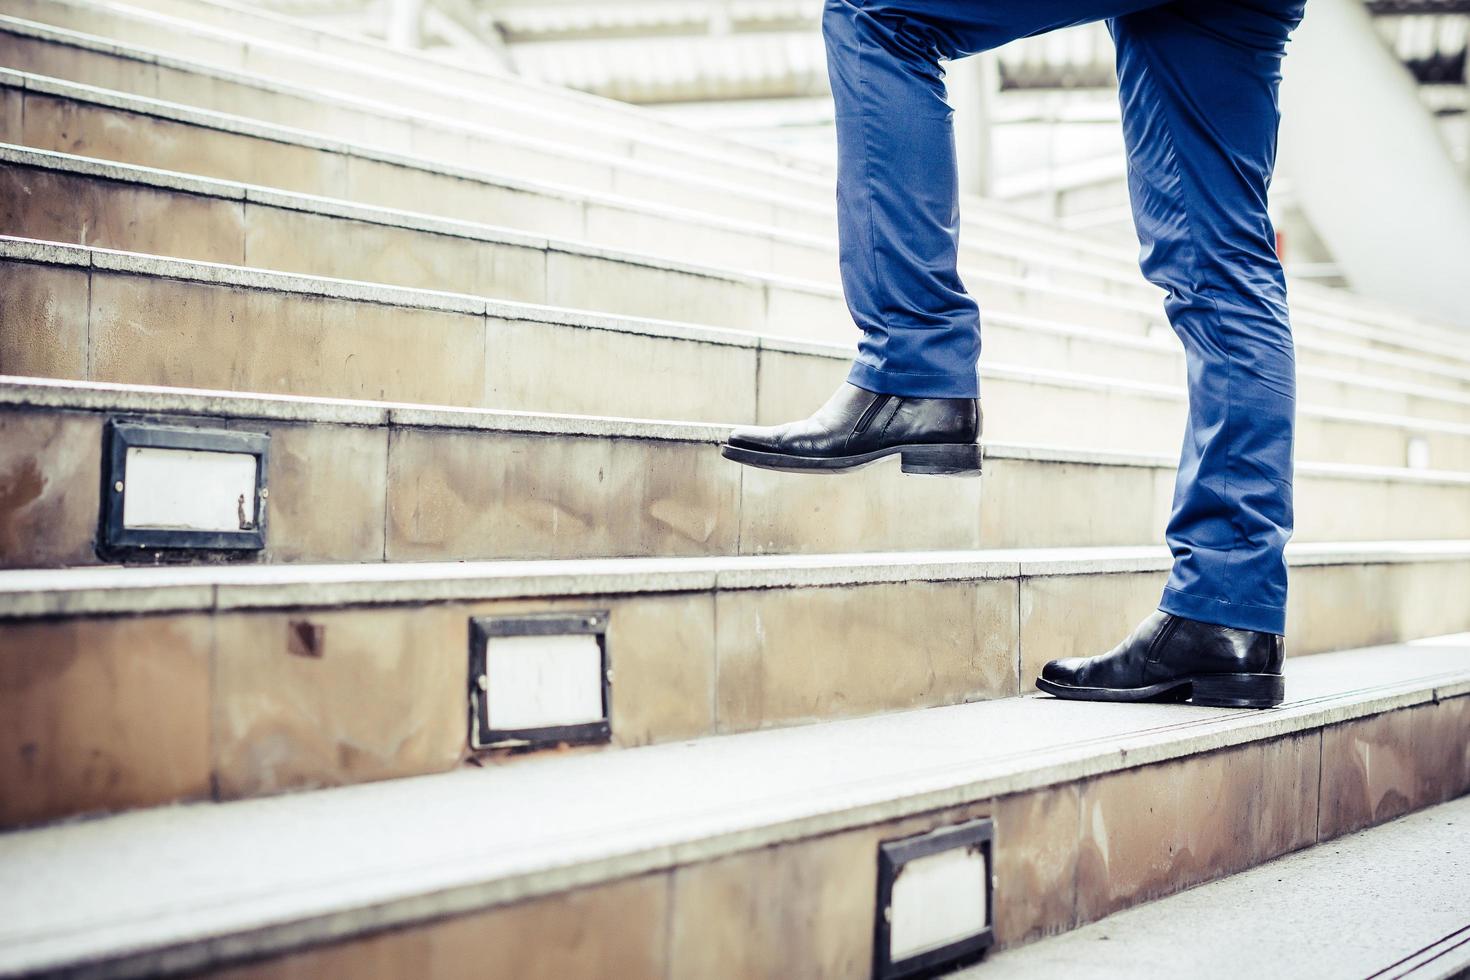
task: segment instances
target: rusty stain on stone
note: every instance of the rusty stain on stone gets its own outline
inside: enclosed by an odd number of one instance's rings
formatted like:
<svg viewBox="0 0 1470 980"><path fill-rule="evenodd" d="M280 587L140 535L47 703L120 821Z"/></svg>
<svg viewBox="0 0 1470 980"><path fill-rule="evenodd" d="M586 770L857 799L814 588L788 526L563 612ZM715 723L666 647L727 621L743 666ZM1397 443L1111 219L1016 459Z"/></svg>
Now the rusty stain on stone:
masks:
<svg viewBox="0 0 1470 980"><path fill-rule="evenodd" d="M288 624L288 652L295 656L310 658L321 658L324 654L324 640L325 626L305 620L291 620Z"/></svg>

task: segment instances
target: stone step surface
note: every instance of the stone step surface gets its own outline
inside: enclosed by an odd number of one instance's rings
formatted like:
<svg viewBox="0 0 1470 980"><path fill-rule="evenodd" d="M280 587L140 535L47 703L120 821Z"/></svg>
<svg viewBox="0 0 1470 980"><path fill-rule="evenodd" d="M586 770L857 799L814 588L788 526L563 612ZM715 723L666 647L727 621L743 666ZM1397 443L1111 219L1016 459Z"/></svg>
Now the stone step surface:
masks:
<svg viewBox="0 0 1470 980"><path fill-rule="evenodd" d="M0 568L97 564L105 430L110 422L143 419L162 424L259 432L270 436L266 548L246 559L273 562L398 561L800 553L1143 544L1157 539L1172 507L1174 458L988 443L982 480L919 478L900 474L896 460L836 478L743 469L717 455L727 426L491 411L10 378L0 376L0 473L47 475L24 500L13 502L0 526ZM1470 474L1304 462L1296 466L1297 541L1470 538ZM109 560L156 561L158 553L140 548L134 556L107 554Z"/></svg>
<svg viewBox="0 0 1470 980"><path fill-rule="evenodd" d="M1171 561L1162 547L906 552L881 554L330 565L218 566L0 571L0 640L8 683L0 688L0 778L9 789L0 802L0 827L191 800L224 800L453 770L471 757L466 719L470 619L513 614L606 612L611 746L628 747L1014 696L1028 691L1046 659L1106 651L1156 606ZM1470 629L1470 541L1305 543L1288 549L1294 584L1288 614L1289 651L1295 656Z"/></svg>
<svg viewBox="0 0 1470 980"><path fill-rule="evenodd" d="M568 241L535 237L500 228L23 148L0 144L0 228L20 237L513 300L847 343L857 334L836 288L764 275L734 272ZM1374 349L1308 333L1300 342L1299 396L1305 401L1446 420L1470 420L1470 370L1416 356L1387 360ZM1183 352L1172 336L1140 335L989 311L985 318L985 351L989 360L1168 383L1183 377Z"/></svg>
<svg viewBox="0 0 1470 980"><path fill-rule="evenodd" d="M851 349L490 300L475 296L404 289L104 250L0 238L0 273L13 300L0 313L0 371L23 376L556 412L706 420L780 422L809 415L845 377ZM989 436L996 441L1086 447L1122 452L1173 453L1183 427L1187 403L1183 388L985 361L980 370ZM1470 423L1305 404L1299 406L1298 451L1306 460L1470 471Z"/></svg>
<svg viewBox="0 0 1470 980"><path fill-rule="evenodd" d="M1086 924L1120 910L1451 799L1470 788L1470 773L1458 750L1470 733L1470 636L1433 643L1294 659L1286 667L1292 700L1270 712L1240 712L1175 705L1096 705L1029 697L592 756L584 755L265 800L163 809L0 836L0 973L86 969L94 976L138 976L232 967L223 977L387 976L395 963L475 962L487 977L654 977L719 974L826 976L866 973L872 960L878 843L984 815L993 820L994 932L1002 948Z"/></svg>
<svg viewBox="0 0 1470 980"><path fill-rule="evenodd" d="M610 236L612 244L696 258L704 261L835 279L836 264L828 225L814 226L779 201L758 206L723 187L699 187L682 196L668 196L683 174L665 173L640 177L641 184L599 178L589 184L602 209L596 213L597 237ZM469 170L425 159L429 136L400 140L394 152L325 140L306 140L333 170L333 157L350 149L347 180L357 185L387 183L370 192L398 207L414 207L414 200L454 200L457 206L444 213L497 214L501 223L535 222L528 230L568 235L567 197L582 194L569 184L545 185L548 174L576 178L540 160L527 165L522 179L507 180L474 168L491 158L500 166L514 158L494 148L436 151L435 156L462 160ZM1159 318L1158 293L1132 270L1086 268L1054 260L1059 248L1049 240L1019 250L1011 221L970 236L970 240L997 245L964 248L968 282L986 307L1026 303L1053 312L1066 310L1126 323ZM274 173L301 169L302 134L295 130L280 132L234 118L233 144L252 136L249 153L203 161L194 143L222 143L220 133L194 134L186 160L163 161L159 165L229 176L249 170ZM1427 345L1438 356L1464 360L1463 346L1454 334L1421 334L1397 322L1385 331L1380 324L1353 322L1360 312L1339 300L1328 313L1313 311L1310 289L1295 316L1298 329L1326 331L1394 352L1407 344ZM92 142L100 142L108 153L153 164L159 153L178 153L180 148L165 135L179 124L220 126L219 115L127 99L132 132L120 142L117 120ZM70 143L58 142L57 127L44 122L55 110L48 100L32 93L32 121L19 141L60 149L77 148L87 124L100 125L95 106L81 119L71 113L64 128ZM708 223L710 206L728 209L709 232L690 236L689 223ZM466 179L498 186L496 194L481 190L473 203L463 201ZM316 120L324 116L305 94L296 100ZM540 208L528 208L527 194L553 197ZM621 196L652 193L659 206ZM421 124L430 132L439 133L445 119ZM185 91L213 91L215 86L190 83ZM163 143L140 157L140 143ZM385 125L374 122L366 132L380 136ZM773 245L771 222L784 228ZM1013 277L1017 266L1027 276L1023 284ZM112 72L97 80L121 84ZM363 126L355 126L346 135L360 138ZM36 91L59 92L38 81ZM413 169L386 181L387 172ZM816 238L798 233L804 228L820 233ZM253 167L243 157L267 160ZM581 156L567 166L586 167ZM408 184L424 193L405 193ZM16 54L11 62L30 64ZM112 105L113 116L125 107Z"/></svg>
<svg viewBox="0 0 1470 980"><path fill-rule="evenodd" d="M1447 980L1470 971L1470 901L1464 884L1470 880L1470 851L1463 845L1470 820L1470 798L1463 797L1336 840L1330 846L1307 849L1174 896L1123 911L1070 933L997 956L953 975L954 980L1036 980L1083 975L1096 980L1160 980L1186 975L1204 980L1232 980L1237 977L1313 977L1336 980L1382 977Z"/></svg>

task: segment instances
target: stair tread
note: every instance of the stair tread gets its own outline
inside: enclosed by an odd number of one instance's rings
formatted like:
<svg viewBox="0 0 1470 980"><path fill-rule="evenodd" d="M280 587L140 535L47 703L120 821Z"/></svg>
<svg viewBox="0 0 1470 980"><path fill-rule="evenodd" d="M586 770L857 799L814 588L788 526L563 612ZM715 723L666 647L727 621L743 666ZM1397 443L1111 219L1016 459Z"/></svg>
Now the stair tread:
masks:
<svg viewBox="0 0 1470 980"><path fill-rule="evenodd" d="M0 259L92 268L126 274L179 280L240 289L255 289L466 315L531 320L744 347L758 347L849 360L852 348L846 345L653 319L569 309L541 304L495 300L472 294L398 286L208 262L0 235ZM1027 365L981 360L980 377L1003 377L1089 388L1126 391L1184 402L1187 393L1183 386ZM1470 433L1470 423L1325 405L1298 404L1298 415L1369 422L1396 427L1461 435ZM1404 384L1401 388L1424 398L1445 397L1458 404L1463 394Z"/></svg>
<svg viewBox="0 0 1470 980"><path fill-rule="evenodd" d="M0 570L0 618L171 611L316 607L346 604L387 604L455 601L509 597L628 594L651 592L791 588L1167 570L1173 560L1164 545L1146 545L782 555L603 558L266 565L122 566ZM1395 541L1291 543L1286 556L1293 567L1374 563L1460 561L1470 556L1470 540Z"/></svg>
<svg viewBox="0 0 1470 980"><path fill-rule="evenodd" d="M1470 905L1465 888L1470 876L1470 850L1464 846L1470 819L1470 797L1465 797L1281 858L1196 888L1124 911L1062 935L998 955L975 967L952 974L952 980L991 978L1048 980L1084 974L1091 980L1163 980L1186 976L1203 980L1233 980L1240 977L1450 977L1470 966Z"/></svg>
<svg viewBox="0 0 1470 980"><path fill-rule="evenodd" d="M575 754L517 764L236 803L177 806L0 835L0 971L35 969L169 949L176 964L209 955L206 942L232 936L231 953L257 952L544 894L915 813L1286 734L1470 692L1470 633L1424 641L1293 659L1287 665L1289 701L1275 710L1247 712L1176 705L1099 705L1029 696L601 754Z"/></svg>

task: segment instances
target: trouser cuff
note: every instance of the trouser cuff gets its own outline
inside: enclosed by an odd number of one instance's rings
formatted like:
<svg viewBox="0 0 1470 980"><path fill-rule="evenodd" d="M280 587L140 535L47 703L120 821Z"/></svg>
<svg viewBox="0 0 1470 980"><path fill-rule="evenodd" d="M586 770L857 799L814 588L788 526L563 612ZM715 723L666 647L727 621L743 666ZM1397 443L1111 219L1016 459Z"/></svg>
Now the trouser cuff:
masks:
<svg viewBox="0 0 1470 980"><path fill-rule="evenodd" d="M1227 627L1285 635L1286 613L1284 608L1235 603L1219 599L1204 597L1166 587L1158 609L1166 613L1203 622Z"/></svg>
<svg viewBox="0 0 1470 980"><path fill-rule="evenodd" d="M854 385L876 393L906 397L945 398L979 398L978 377L974 371L961 375L944 375L914 374L882 370L857 360L849 372L848 380Z"/></svg>

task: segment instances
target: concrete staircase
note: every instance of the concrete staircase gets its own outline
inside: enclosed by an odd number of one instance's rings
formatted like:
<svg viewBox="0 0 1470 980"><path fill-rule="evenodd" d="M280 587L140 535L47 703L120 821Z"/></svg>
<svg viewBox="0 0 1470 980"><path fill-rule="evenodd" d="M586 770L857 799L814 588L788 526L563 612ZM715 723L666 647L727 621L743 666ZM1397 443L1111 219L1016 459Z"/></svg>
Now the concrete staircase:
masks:
<svg viewBox="0 0 1470 980"><path fill-rule="evenodd" d="M867 976L904 903L879 899L879 844L988 816L989 930L1012 947L1470 791L1470 638L1408 642L1470 630L1470 357L1463 332L1306 287L1293 292L1301 391L1290 652L1288 703L1276 711L1077 705L1028 695L1044 660L1105 649L1154 605L1169 562L1159 545L1185 406L1179 350L1129 256L970 200L963 262L985 309L986 462L982 481L912 478L881 466L836 481L741 469L717 456L729 424L803 416L842 378L855 336L836 285L831 174L629 109L201 0L6 0L0 15L0 828L0 974L145 975L203 970L229 976ZM229 545L125 533L179 529L126 516L172 498L169 468L149 481L135 448L254 460L240 445L262 446ZM591 678L605 714L574 733L496 725L500 676L539 711ZM502 636L547 639L540 676L500 675L483 661Z"/></svg>

